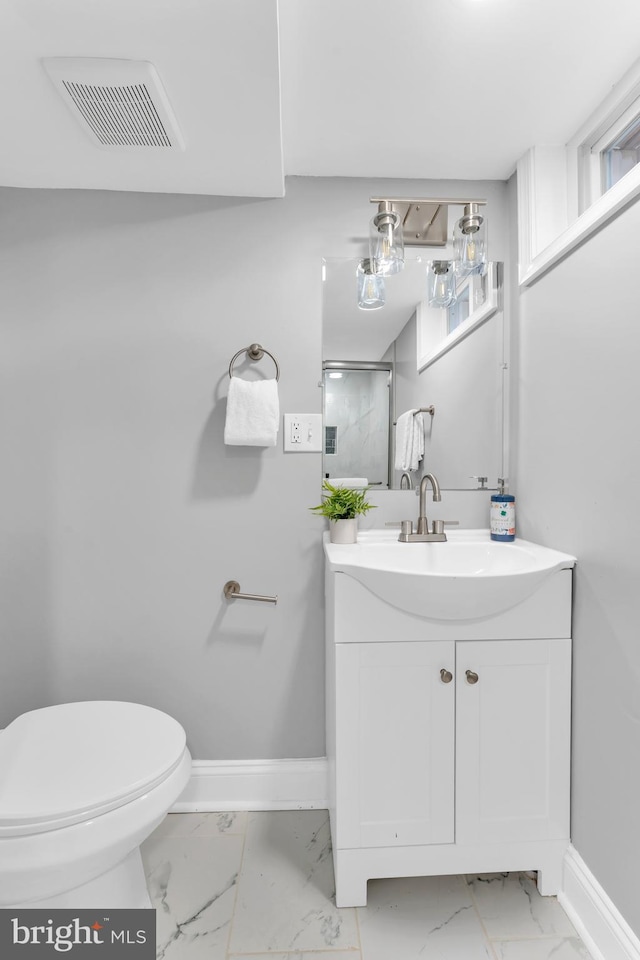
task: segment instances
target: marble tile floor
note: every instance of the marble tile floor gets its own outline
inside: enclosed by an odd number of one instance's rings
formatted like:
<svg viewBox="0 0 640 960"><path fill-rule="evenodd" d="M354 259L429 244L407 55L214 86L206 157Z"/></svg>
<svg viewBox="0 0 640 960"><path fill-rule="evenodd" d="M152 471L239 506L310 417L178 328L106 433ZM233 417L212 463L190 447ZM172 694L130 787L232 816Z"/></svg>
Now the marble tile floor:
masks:
<svg viewBox="0 0 640 960"><path fill-rule="evenodd" d="M590 960L590 956L555 898L540 898L533 878L525 874L436 877L369 881L367 908L337 909L333 901L333 874L328 813L323 810L245 813L170 814L141 848L151 896L157 911L158 960Z"/></svg>

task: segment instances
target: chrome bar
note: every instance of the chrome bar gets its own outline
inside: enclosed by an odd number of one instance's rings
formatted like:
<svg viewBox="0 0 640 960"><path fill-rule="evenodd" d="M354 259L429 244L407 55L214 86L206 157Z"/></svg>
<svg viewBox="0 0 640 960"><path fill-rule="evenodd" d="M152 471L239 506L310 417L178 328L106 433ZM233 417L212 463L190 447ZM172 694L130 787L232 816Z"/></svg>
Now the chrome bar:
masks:
<svg viewBox="0 0 640 960"><path fill-rule="evenodd" d="M435 405L428 405L430 406L419 408L414 411L413 416L415 416L419 413L427 413L434 417L435 411ZM393 420L393 426L397 426L397 420Z"/></svg>
<svg viewBox="0 0 640 960"><path fill-rule="evenodd" d="M267 602L276 604L278 600L278 596L259 595L246 593L241 592L240 584L234 580L230 580L223 586L223 591L225 598L229 600L234 599L243 599L255 601Z"/></svg>

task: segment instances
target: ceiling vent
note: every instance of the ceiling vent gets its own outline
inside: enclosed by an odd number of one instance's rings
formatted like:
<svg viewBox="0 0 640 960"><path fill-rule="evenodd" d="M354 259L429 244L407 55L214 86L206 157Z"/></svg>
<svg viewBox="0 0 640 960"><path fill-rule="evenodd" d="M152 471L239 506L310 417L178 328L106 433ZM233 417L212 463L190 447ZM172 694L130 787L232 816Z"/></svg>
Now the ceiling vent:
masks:
<svg viewBox="0 0 640 960"><path fill-rule="evenodd" d="M150 62L99 58L60 58L43 58L42 63L54 85L77 119L96 145L110 149L159 147L184 150L184 143L169 101L155 67Z"/></svg>

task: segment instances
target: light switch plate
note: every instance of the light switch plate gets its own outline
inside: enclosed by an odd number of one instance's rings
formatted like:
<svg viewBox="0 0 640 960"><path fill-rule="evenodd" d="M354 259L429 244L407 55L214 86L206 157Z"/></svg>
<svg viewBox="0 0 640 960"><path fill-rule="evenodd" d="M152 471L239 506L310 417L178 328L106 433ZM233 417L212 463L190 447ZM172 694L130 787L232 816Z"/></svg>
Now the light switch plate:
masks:
<svg viewBox="0 0 640 960"><path fill-rule="evenodd" d="M322 452L322 414L296 414L284 414L284 452Z"/></svg>

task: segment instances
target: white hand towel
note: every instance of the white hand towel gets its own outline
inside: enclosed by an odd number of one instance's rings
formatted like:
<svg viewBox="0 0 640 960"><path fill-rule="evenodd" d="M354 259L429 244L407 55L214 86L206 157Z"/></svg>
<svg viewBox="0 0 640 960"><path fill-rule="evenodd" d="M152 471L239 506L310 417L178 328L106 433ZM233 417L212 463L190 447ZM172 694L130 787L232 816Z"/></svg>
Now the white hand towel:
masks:
<svg viewBox="0 0 640 960"><path fill-rule="evenodd" d="M425 424L423 412L419 412L414 416L413 443L413 448L412 453L416 464L410 468L417 471L419 462L423 460L425 449Z"/></svg>
<svg viewBox="0 0 640 960"><path fill-rule="evenodd" d="M226 445L275 446L277 442L277 435L279 423L279 402L276 379L249 381L233 376L230 381L227 403L224 439Z"/></svg>
<svg viewBox="0 0 640 960"><path fill-rule="evenodd" d="M399 471L416 471L424 453L424 421L423 414L414 409L406 412L399 417L396 424L395 469Z"/></svg>
<svg viewBox="0 0 640 960"><path fill-rule="evenodd" d="M359 477L345 478L333 478L329 477L326 481L335 487L344 487L354 489L366 488L368 485L368 479Z"/></svg>

